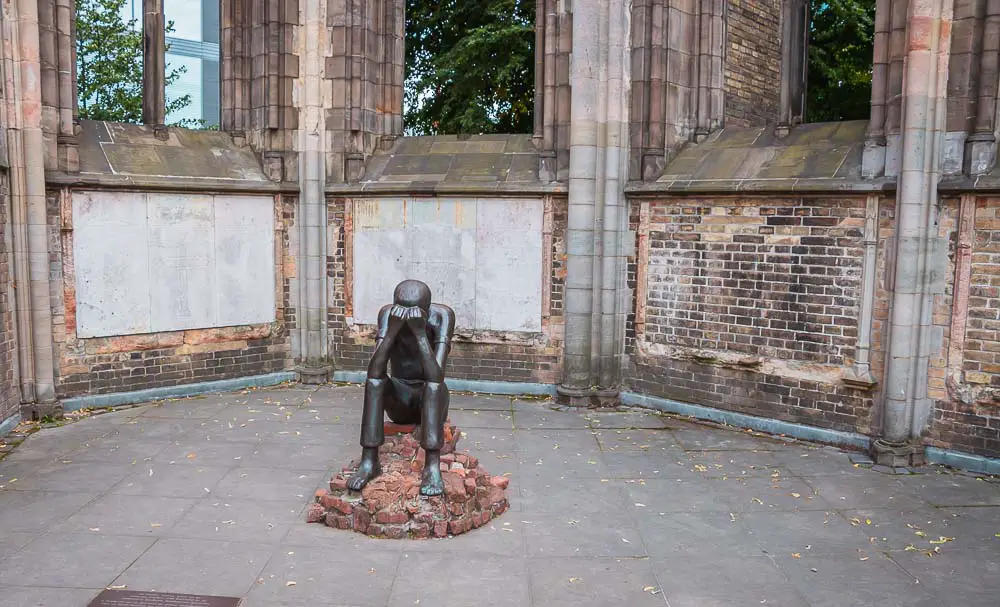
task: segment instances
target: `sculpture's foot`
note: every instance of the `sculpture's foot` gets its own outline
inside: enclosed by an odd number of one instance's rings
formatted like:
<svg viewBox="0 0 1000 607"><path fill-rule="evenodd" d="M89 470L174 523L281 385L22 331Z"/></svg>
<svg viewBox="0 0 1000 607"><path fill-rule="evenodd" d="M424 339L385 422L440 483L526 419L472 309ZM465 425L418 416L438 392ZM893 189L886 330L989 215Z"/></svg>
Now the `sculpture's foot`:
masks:
<svg viewBox="0 0 1000 607"><path fill-rule="evenodd" d="M440 465L440 451L427 452L426 459L422 475L422 479L420 491L421 495L430 497L444 494L444 483L441 472Z"/></svg>
<svg viewBox="0 0 1000 607"><path fill-rule="evenodd" d="M353 491L359 491L371 480L380 475L382 471L378 459L378 449L374 448L364 448L362 458L357 470L347 482L347 488Z"/></svg>

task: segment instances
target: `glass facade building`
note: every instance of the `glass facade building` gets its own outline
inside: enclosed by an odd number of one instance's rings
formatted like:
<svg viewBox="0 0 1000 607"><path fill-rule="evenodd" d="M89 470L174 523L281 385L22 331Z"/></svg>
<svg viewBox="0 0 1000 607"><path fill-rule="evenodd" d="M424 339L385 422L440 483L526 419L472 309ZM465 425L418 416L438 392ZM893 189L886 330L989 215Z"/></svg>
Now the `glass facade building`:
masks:
<svg viewBox="0 0 1000 607"><path fill-rule="evenodd" d="M172 69L183 67L187 69L179 78L167 87L166 94L168 103L179 96L190 95L191 103L186 107L167 116L167 123L175 123L182 120L203 121L205 126L218 126L220 119L220 88L219 45L220 29L218 0L164 0L165 20L173 23L174 31L167 34L166 41L167 46L166 61L168 75ZM135 28L142 29L142 0L126 0L122 9L125 20L135 19Z"/></svg>

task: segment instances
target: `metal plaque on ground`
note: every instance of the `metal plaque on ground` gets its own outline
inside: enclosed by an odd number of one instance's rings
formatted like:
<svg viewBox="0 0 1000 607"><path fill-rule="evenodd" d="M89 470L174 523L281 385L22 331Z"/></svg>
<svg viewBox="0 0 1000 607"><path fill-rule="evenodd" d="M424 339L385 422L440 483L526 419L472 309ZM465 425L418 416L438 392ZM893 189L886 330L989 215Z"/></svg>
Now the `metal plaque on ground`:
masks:
<svg viewBox="0 0 1000 607"><path fill-rule="evenodd" d="M241 602L240 598L199 595L118 590L106 590L91 602L88 607L238 607Z"/></svg>

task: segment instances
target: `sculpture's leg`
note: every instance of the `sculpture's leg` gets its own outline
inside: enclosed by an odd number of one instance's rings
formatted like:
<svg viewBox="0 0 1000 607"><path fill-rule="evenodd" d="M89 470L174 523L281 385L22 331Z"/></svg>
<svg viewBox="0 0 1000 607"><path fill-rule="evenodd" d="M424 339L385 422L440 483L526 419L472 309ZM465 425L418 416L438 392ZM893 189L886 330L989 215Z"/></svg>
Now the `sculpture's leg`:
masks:
<svg viewBox="0 0 1000 607"><path fill-rule="evenodd" d="M369 364L365 388L361 434L362 457L357 471L348 481L348 488L355 491L361 490L367 482L379 475L381 470L378 460L378 450L384 440L384 425L383 425L385 398L394 396L388 373L388 349L383 342L383 347L378 347Z"/></svg>
<svg viewBox="0 0 1000 607"><path fill-rule="evenodd" d="M447 417L449 402L449 393L446 385L442 382L426 382L424 389L421 426L422 430L421 445L426 453L426 460L422 476L421 493L426 496L441 495L445 490L440 468L440 451L444 444L444 423Z"/></svg>

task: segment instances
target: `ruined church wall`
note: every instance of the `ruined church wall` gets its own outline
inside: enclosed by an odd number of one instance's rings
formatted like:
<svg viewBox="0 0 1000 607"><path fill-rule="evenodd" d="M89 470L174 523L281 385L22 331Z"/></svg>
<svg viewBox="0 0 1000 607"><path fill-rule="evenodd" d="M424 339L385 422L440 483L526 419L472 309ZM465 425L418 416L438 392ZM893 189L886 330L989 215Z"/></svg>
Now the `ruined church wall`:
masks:
<svg viewBox="0 0 1000 607"><path fill-rule="evenodd" d="M59 188L48 191L54 336L57 366L57 392L60 397L121 392L265 374L291 368L287 316L291 316L288 275L294 266L289 254L288 230L294 225L295 200L286 196L219 192L196 193L86 188ZM250 294L254 283L273 290L269 310L251 310L232 298ZM262 239L260 221L273 233L269 249L247 242L246 235Z"/></svg>
<svg viewBox="0 0 1000 607"><path fill-rule="evenodd" d="M882 395L890 317L896 204L890 195L793 197L775 195L755 197L654 197L632 200L630 221L637 243L628 268L628 287L634 295L626 329L627 388L636 392L753 415L877 437L880 423L874 405ZM983 196L943 194L935 220L937 234L931 258L935 265L930 326L926 333L930 357L927 381L931 409L925 445L993 457L1000 454L1000 198ZM858 332L864 320L864 282L873 281L869 359L875 385L867 389L847 381L864 345ZM875 274L866 276L863 260L865 242L875 242ZM865 214L877 212L877 232L865 233Z"/></svg>
<svg viewBox="0 0 1000 607"><path fill-rule="evenodd" d="M455 308L458 322L446 373L449 378L493 381L558 383L561 378L563 331L563 284L566 270L564 237L567 215L566 196L504 196L329 198L329 274L332 292L329 308L330 347L337 371L365 371L374 349L374 316L379 306L390 301L394 285L405 277L425 280L433 290L435 300Z"/></svg>
<svg viewBox="0 0 1000 607"><path fill-rule="evenodd" d="M628 385L637 392L754 415L836 430L870 434L877 420L873 419L874 391L854 388L843 382L857 359L863 280L874 280L876 297L873 309L871 351L872 368L881 375L883 331L888 314L885 253L891 234L892 202L860 196L826 197L770 196L763 197L675 197L632 201L631 222L637 236L636 253L629 263L628 280L635 299L627 323ZM879 213L877 272L866 279L863 266L866 214Z"/></svg>
<svg viewBox="0 0 1000 607"><path fill-rule="evenodd" d="M947 239L948 259L944 288L935 298L934 323L943 337L933 350L929 382L934 408L927 439L929 445L993 457L1000 456L1000 197L967 195L942 199L939 222L942 237Z"/></svg>
<svg viewBox="0 0 1000 607"><path fill-rule="evenodd" d="M18 412L20 401L18 386L19 379L15 373L18 353L14 309L14 288L11 261L11 252L8 248L8 244L11 240L11 230L9 174L4 168L0 173L0 383L0 423Z"/></svg>

